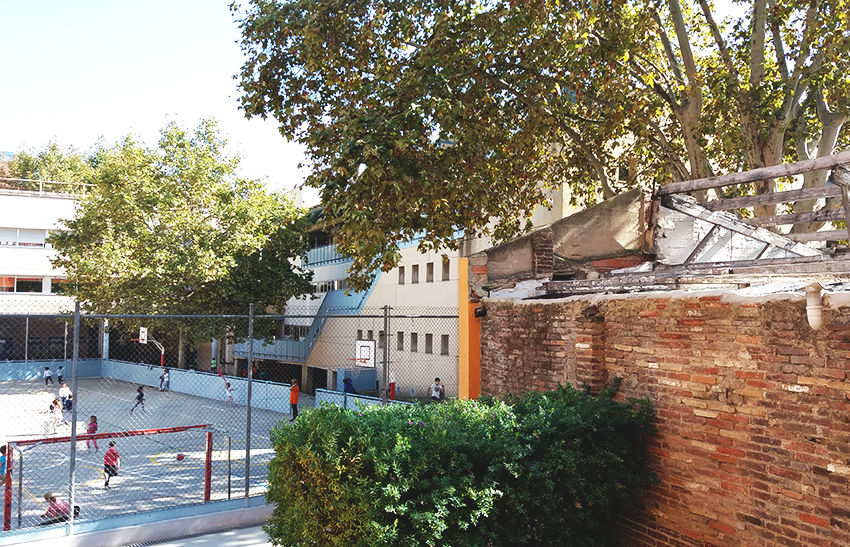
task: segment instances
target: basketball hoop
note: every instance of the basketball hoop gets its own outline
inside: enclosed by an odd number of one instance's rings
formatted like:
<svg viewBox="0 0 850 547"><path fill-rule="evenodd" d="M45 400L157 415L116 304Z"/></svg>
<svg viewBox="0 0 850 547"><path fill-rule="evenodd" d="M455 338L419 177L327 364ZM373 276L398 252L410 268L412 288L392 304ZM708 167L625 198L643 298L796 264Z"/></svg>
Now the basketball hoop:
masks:
<svg viewBox="0 0 850 547"><path fill-rule="evenodd" d="M155 340L151 337L147 335L147 332L145 328L145 336L144 340L141 338L135 339L131 339L131 341L136 341L145 344L149 341L153 343L160 351L161 355L160 366L164 368L164 346L159 342ZM141 329L140 331L140 337L141 335Z"/></svg>

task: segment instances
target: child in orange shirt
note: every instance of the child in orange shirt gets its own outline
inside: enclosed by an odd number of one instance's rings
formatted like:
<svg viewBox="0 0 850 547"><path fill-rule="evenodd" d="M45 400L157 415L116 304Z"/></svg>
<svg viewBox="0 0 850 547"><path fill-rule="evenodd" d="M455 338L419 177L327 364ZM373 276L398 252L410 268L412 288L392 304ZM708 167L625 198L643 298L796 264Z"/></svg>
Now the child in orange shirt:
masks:
<svg viewBox="0 0 850 547"><path fill-rule="evenodd" d="M290 402L292 417L289 421L294 422L297 417L298 413L299 391L299 387L298 382L295 378L291 380L290 397Z"/></svg>

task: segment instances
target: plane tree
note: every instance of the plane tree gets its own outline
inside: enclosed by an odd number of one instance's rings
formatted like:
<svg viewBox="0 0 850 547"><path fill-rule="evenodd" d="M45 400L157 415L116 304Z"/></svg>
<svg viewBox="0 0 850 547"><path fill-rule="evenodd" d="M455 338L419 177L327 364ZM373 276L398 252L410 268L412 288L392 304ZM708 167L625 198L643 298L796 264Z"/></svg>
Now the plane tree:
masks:
<svg viewBox="0 0 850 547"><path fill-rule="evenodd" d="M238 176L239 158L229 154L213 120L204 120L192 131L173 123L166 125L156 148L147 148L128 136L112 147L99 147L87 158L93 174L86 181L93 185L80 200L74 218L64 220L64 228L48 238L58 253L53 265L67 272L67 293L79 300L84 311L106 314L246 314L249 303L255 303L258 310L282 309L290 297L310 292L310 276L291 261L308 249L303 215L290 198L266 191L262 182ZM187 321L178 322L180 347L186 342L221 336L221 321Z"/></svg>
<svg viewBox="0 0 850 547"><path fill-rule="evenodd" d="M682 4L677 0L586 2L579 0L422 0L411 2L368 0L249 0L247 8L232 6L239 18L246 61L239 76L245 115L276 118L282 134L305 145L312 171L306 183L320 189L326 217L337 229L336 242L354 257L351 285L362 289L375 271L395 266L400 242L421 236L420 249L454 247L458 231L471 235L490 232L496 239L510 238L528 228L531 209L546 202L546 189L568 184L577 203L590 204L639 183L647 186L772 165L791 159L828 154L847 137L848 92L848 0L757 0L739 7L737 17L717 10L705 0ZM823 184L822 174L807 175L806 185ZM752 191L771 191L775 180L755 185Z"/></svg>

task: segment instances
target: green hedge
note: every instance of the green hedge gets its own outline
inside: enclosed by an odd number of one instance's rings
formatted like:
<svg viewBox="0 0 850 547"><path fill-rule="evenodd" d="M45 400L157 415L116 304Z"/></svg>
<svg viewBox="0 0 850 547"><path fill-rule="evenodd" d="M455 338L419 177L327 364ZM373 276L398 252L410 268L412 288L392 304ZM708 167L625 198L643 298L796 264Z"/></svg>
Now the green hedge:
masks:
<svg viewBox="0 0 850 547"><path fill-rule="evenodd" d="M645 463L643 438L653 432L654 413L647 399L613 402L619 381L596 398L567 386L547 393L531 393L503 402L487 399L421 406L372 407L353 412L330 406L301 414L294 425L281 424L271 432L276 455L270 464L268 501L278 504L265 528L275 545L290 547L311 546L369 547L378 546L505 547L525 545L544 546L601 546L610 540L615 515L636 487L652 484L656 479Z"/></svg>

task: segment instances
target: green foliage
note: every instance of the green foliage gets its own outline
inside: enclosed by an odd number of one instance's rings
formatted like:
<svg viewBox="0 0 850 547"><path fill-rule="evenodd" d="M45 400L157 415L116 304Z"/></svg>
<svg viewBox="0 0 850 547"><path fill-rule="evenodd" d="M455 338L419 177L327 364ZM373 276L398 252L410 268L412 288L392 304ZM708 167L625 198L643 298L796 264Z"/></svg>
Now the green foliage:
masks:
<svg viewBox="0 0 850 547"><path fill-rule="evenodd" d="M543 190L569 184L574 204L591 204L638 183L649 186L829 154L850 137L845 123L850 115L850 55L848 0L755 0L736 17L726 19L706 1L651 0L595 2L572 0L420 0L387 2L371 0L248 0L241 22L246 61L241 72L242 106L248 116L275 117L284 136L302 142L314 169L307 183L321 189L326 219L339 230L335 242L354 257L350 286L363 289L373 272L397 265L400 243L422 234L420 249L455 247L458 230L468 237L490 232L497 239L509 239L528 227L531 209L547 201ZM824 184L822 176L805 180L807 185Z"/></svg>
<svg viewBox="0 0 850 547"><path fill-rule="evenodd" d="M272 115L281 123L281 133L305 144L314 169L307 182L321 189L327 220L340 229L335 241L354 258L350 286L362 289L372 272L397 264L399 243L423 233L421 249L455 246L458 229L470 235L490 232L489 221L496 219L493 236L505 240L527 229L532 207L547 201L542 187L558 187L579 177L586 181L587 161L575 168L556 147L565 140L570 120L583 116L621 122L628 114L619 100L602 101L584 98L593 72L586 67L590 58L613 81L624 77L618 67L639 22L632 7L619 2L601 4L599 13L583 17L581 2L546 2L525 4L506 0L479 2L432 0L390 3L340 0L253 0L242 22L244 50L248 58L242 70L243 107L249 115ZM588 40L592 34L617 36L609 41Z"/></svg>
<svg viewBox="0 0 850 547"><path fill-rule="evenodd" d="M45 189L54 192L81 193L92 176L94 169L91 158L73 148L63 151L57 142L51 141L42 149L38 151L23 151L15 154L10 165L11 177L21 179L31 179L43 181L53 181L61 184L52 184ZM20 188L38 190L38 183L19 183L16 187Z"/></svg>
<svg viewBox="0 0 850 547"><path fill-rule="evenodd" d="M612 401L617 384L597 398L568 387L545 393L531 393L504 403L495 400L457 401L436 405L374 407L352 412L329 406L301 415L294 425L279 425L271 432L276 454L269 467L270 486L266 499L278 505L265 528L276 545L369 547L402 545L409 546L601 546L610 538L612 519L628 500L633 489L656 481L643 458L643 438L653 433L654 414L647 400Z"/></svg>
<svg viewBox="0 0 850 547"><path fill-rule="evenodd" d="M306 251L307 245L301 211L295 208L290 198L268 193L260 182L238 176L239 158L228 154L214 120L203 120L193 132L173 123L166 126L156 149L144 147L128 136L113 147L98 147L85 162L91 170L83 173L86 181L94 185L81 200L74 218L64 220L66 230L53 234L50 239L58 254L53 265L64 269L69 279L67 294L78 298L86 310L99 313L136 314L245 314L252 301L260 312L271 306L281 310L288 298L308 292L310 276L291 264L290 259ZM191 337L204 338L221 334L222 325L196 321L181 326Z"/></svg>

